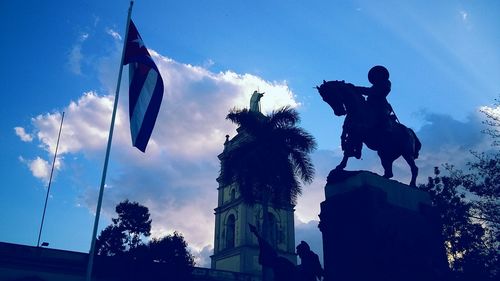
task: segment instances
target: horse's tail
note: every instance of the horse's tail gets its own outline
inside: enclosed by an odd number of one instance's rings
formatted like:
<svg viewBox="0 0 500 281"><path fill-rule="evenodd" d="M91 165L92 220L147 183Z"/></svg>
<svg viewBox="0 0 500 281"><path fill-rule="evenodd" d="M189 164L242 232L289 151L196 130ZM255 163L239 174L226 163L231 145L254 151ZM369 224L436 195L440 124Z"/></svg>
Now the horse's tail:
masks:
<svg viewBox="0 0 500 281"><path fill-rule="evenodd" d="M413 154L414 159L417 159L419 156L419 152L422 146L422 145L419 139L416 134L412 129L408 128L408 129L413 137L414 141L414 156Z"/></svg>

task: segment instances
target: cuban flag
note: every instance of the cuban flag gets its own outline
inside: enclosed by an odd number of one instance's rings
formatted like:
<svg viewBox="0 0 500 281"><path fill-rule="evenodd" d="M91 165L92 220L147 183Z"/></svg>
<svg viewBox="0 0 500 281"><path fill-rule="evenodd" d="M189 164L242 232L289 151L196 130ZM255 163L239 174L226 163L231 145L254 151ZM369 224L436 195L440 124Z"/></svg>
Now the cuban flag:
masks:
<svg viewBox="0 0 500 281"><path fill-rule="evenodd" d="M133 22L130 20L124 58L124 65L129 65L129 105L130 125L132 141L133 145L143 152L145 152L148 142L152 133L162 100L164 87L161 75L160 74Z"/></svg>

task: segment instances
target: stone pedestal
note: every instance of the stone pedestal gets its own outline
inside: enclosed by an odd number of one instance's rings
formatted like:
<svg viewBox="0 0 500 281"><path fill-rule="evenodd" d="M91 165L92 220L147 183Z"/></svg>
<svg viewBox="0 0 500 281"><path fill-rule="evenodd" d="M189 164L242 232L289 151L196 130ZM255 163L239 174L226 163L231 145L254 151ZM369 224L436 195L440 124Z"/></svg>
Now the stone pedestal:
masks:
<svg viewBox="0 0 500 281"><path fill-rule="evenodd" d="M325 201L321 203L320 225L323 241L325 276L325 281L355 281L359 280L412 281L447 280L447 263L440 231L439 218L432 207L427 193L392 180L386 179L373 173L364 171L353 172L345 171L331 171L325 187Z"/></svg>

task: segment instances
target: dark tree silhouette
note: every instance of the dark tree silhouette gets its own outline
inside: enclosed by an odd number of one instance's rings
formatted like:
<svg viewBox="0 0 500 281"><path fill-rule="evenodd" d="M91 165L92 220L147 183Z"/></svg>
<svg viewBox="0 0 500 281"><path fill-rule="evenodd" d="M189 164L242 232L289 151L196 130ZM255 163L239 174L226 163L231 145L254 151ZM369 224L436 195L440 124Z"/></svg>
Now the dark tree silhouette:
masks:
<svg viewBox="0 0 500 281"><path fill-rule="evenodd" d="M151 225L151 221L149 211L147 207L143 206L136 202L130 202L129 200L125 200L117 205L115 210L119 217L112 219L113 223L120 229L125 233L127 242L130 249L135 248L141 243L141 237L150 237Z"/></svg>
<svg viewBox="0 0 500 281"><path fill-rule="evenodd" d="M171 235L168 235L157 239L155 238L150 241L148 245L151 259L157 262L167 263L173 265L174 267L181 268L188 266L194 266L194 259L191 253L187 249L187 243L181 233L175 232Z"/></svg>
<svg viewBox="0 0 500 281"><path fill-rule="evenodd" d="M131 249L126 253L126 257L133 259L138 264L142 271L140 275L143 280L153 279L172 280L190 280L192 268L195 264L194 259L192 255L187 248L187 244L182 234L175 232L173 234L165 236L161 238L154 238L146 244L140 244L135 248Z"/></svg>
<svg viewBox="0 0 500 281"><path fill-rule="evenodd" d="M496 280L495 277L500 273L498 268L499 256L499 230L500 222L496 220L498 216L498 194L496 206L484 205L489 201L476 195L467 186L471 184L470 179L478 174L465 174L449 165L444 165L450 174L445 176L440 175L440 171L436 166L434 177L430 177L427 184L420 187L430 193L434 204L439 211L443 225L442 232L450 266L457 280ZM491 213L497 214L491 217Z"/></svg>
<svg viewBox="0 0 500 281"><path fill-rule="evenodd" d="M457 280L498 280L500 273L500 153L497 149L488 153L471 152L475 160L467 164L469 170L465 171L448 164L443 165L448 175L441 175L439 170L436 166L434 177L430 177L427 184L420 187L430 193L434 203L440 212L443 225L442 231L445 241L445 247L447 251L451 268ZM500 124L493 114L485 114L488 119L486 123L492 127L486 131L496 141L498 137L498 128Z"/></svg>
<svg viewBox="0 0 500 281"><path fill-rule="evenodd" d="M115 209L119 217L112 219L113 224L105 228L100 234L96 242L96 252L100 255L106 255L108 256L117 255L136 248L143 243L141 241L142 237L149 237L151 229L151 221L149 211L147 207L143 206L136 202L130 202L129 200L125 200L117 205Z"/></svg>
<svg viewBox="0 0 500 281"><path fill-rule="evenodd" d="M123 254L125 250L126 237L123 231L118 227L114 225L109 225L101 232L96 242L97 255L115 256Z"/></svg>
<svg viewBox="0 0 500 281"><path fill-rule="evenodd" d="M178 232L159 238L154 238L147 243L142 243L142 237L149 237L151 229L151 221L148 208L137 203L126 200L116 205L117 218L112 219L113 223L104 229L100 234L96 243L96 254L104 256L117 256L119 263L130 264L130 268L124 269L121 273L125 278L129 274L134 274L144 279L189 280L192 267L195 263L192 255L187 248L187 243L182 235Z"/></svg>

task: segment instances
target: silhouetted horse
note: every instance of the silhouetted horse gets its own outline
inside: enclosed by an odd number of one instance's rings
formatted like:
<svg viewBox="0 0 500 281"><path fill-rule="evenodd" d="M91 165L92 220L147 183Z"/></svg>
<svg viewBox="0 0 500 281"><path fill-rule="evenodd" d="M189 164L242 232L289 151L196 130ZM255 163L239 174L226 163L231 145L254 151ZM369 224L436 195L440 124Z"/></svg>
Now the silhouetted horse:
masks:
<svg viewBox="0 0 500 281"><path fill-rule="evenodd" d="M349 146L359 146L358 159L360 155L361 149L363 142L369 148L377 152L381 160L382 165L384 169L384 177L389 178L393 177L392 166L394 161L402 155L410 167L412 175L410 185L415 187L418 170L414 160L417 159L421 144L413 130L394 120L390 130L384 130L380 128L373 122L374 118L370 113L372 112L360 91L358 91L354 85L345 83L344 81L323 81L323 84L317 88L323 100L331 106L337 116L346 115L344 122L344 130L348 131L349 136L345 140ZM355 155L347 152L343 144L344 155L341 162L335 169L344 169L347 164L348 158ZM343 132L343 136L347 132Z"/></svg>

